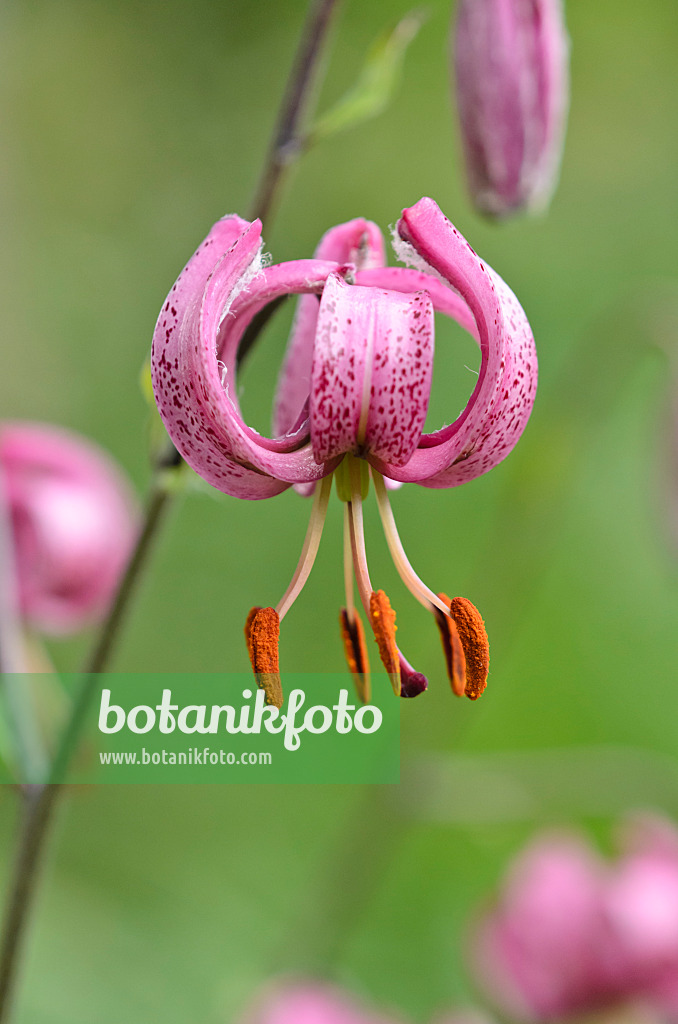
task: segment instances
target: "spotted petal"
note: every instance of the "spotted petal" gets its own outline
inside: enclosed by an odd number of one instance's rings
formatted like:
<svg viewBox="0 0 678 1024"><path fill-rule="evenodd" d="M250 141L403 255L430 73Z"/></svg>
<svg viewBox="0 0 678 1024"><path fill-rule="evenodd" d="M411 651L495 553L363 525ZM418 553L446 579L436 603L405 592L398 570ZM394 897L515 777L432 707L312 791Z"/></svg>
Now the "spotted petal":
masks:
<svg viewBox="0 0 678 1024"><path fill-rule="evenodd" d="M383 466L384 472L398 480L419 482L431 487L455 486L485 473L508 455L521 435L531 412L537 385L537 360L533 337L526 317L517 299L501 278L484 263L431 199L422 199L413 207L404 211L396 230L395 248L401 259L438 276L463 300L474 320L481 351L481 366L476 387L463 413L450 425L435 433L423 436L418 448L405 467Z"/></svg>
<svg viewBox="0 0 678 1024"><path fill-rule="evenodd" d="M274 406L273 425L274 434L281 435L290 430L297 421L310 393L311 369L319 307L318 298L312 295L303 295L298 301L295 319L279 379ZM351 264L360 269L382 267L385 262L383 238L377 225L361 217L329 229L322 238L315 252L315 259L333 261L339 264Z"/></svg>
<svg viewBox="0 0 678 1024"><path fill-rule="evenodd" d="M283 293L321 291L327 276L340 268L333 262L315 260L297 261L262 270L260 260L260 221L249 224L237 217L227 217L217 223L177 280L160 315L154 334L152 361L153 383L159 409L171 438L187 462L212 485L229 494L252 499L273 496L292 483L314 481L332 469L315 461L307 437L264 439L244 423L239 407L235 384L235 358L238 343L248 323L261 307Z"/></svg>
<svg viewBox="0 0 678 1024"><path fill-rule="evenodd" d="M418 443L425 421L430 392L433 351L433 309L429 296L423 290L409 295L382 289L348 285L336 274L327 279L321 300L313 358L311 388L311 438L315 458L322 462L350 451L395 466L406 465Z"/></svg>

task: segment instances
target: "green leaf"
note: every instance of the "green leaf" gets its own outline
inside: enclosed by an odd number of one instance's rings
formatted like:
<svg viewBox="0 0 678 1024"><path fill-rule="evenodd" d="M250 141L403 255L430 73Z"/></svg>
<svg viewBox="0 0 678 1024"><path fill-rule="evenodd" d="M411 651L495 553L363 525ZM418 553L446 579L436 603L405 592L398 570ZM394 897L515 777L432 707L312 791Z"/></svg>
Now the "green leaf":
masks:
<svg viewBox="0 0 678 1024"><path fill-rule="evenodd" d="M411 11L392 30L382 33L371 47L357 82L329 111L319 117L309 134L308 142L312 143L331 136L377 116L385 110L392 98L398 83L406 49L415 37L424 20L423 11Z"/></svg>

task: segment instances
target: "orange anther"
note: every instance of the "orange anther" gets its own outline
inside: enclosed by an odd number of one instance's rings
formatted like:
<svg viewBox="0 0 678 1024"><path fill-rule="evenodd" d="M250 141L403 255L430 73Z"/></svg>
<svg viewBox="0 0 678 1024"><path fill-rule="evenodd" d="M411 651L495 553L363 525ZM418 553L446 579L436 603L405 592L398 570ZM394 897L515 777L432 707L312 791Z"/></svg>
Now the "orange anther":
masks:
<svg viewBox="0 0 678 1024"><path fill-rule="evenodd" d="M378 646L381 659L391 680L395 695L400 695L401 686L399 654L395 638L395 634L397 627L395 623L396 616L388 598L382 589L371 594L370 601L370 609L371 623Z"/></svg>
<svg viewBox="0 0 678 1024"><path fill-rule="evenodd" d="M362 703L369 703L371 696L370 671L363 624L356 612L350 620L346 608L342 608L339 618L345 655L349 669L352 675L358 696Z"/></svg>
<svg viewBox="0 0 678 1024"><path fill-rule="evenodd" d="M283 694L279 671L278 645L280 628L279 617L275 609L254 607L249 612L244 630L251 662L258 686L264 690L266 695L266 703L281 708L283 703Z"/></svg>
<svg viewBox="0 0 678 1024"><path fill-rule="evenodd" d="M486 686L489 667L489 643L483 620L477 608L469 601L462 597L457 597L451 601L451 615L456 625L466 661L466 675L465 694L474 701L482 694Z"/></svg>
<svg viewBox="0 0 678 1024"><path fill-rule="evenodd" d="M447 666L448 675L454 695L462 697L465 693L466 687L466 659L456 623L450 616L446 615L439 609L434 607L435 618L439 629ZM452 603L450 598L445 593L441 593L437 595L450 608Z"/></svg>

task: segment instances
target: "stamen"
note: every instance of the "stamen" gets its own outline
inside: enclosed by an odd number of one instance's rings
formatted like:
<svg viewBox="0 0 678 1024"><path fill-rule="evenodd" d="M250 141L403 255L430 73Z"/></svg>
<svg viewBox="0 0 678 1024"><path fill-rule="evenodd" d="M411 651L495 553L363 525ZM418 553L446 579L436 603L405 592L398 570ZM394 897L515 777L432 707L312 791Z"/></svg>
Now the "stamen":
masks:
<svg viewBox="0 0 678 1024"><path fill-rule="evenodd" d="M279 617L274 608L253 607L249 612L244 630L252 667L258 686L265 691L267 704L281 708L283 703L283 693L279 671L278 643L279 639Z"/></svg>
<svg viewBox="0 0 678 1024"><path fill-rule="evenodd" d="M428 689L428 679L421 673L417 672L407 660L401 652L399 652L399 658L401 678L401 691L400 696L403 698L414 698Z"/></svg>
<svg viewBox="0 0 678 1024"><path fill-rule="evenodd" d="M398 533L384 480L381 474L372 468L372 474L379 511L388 547L399 575L414 597L428 610L433 606L445 615L449 615L449 607L445 605L438 595L428 588L416 574L405 553Z"/></svg>
<svg viewBox="0 0 678 1024"><path fill-rule="evenodd" d="M466 676L465 695L474 701L482 694L486 686L489 667L489 644L483 620L477 608L469 601L461 596L451 600L450 613L455 622L466 659Z"/></svg>
<svg viewBox="0 0 678 1024"><path fill-rule="evenodd" d="M388 598L382 589L371 594L370 599L370 619L382 662L390 678L396 696L401 694L400 655L395 638L397 627L395 623L396 616Z"/></svg>
<svg viewBox="0 0 678 1024"><path fill-rule="evenodd" d="M345 654L349 669L352 674L358 697L365 704L369 703L371 696L371 689L369 663L362 621L354 610L351 615L346 608L342 608L340 614L340 623Z"/></svg>
<svg viewBox="0 0 678 1024"><path fill-rule="evenodd" d="M448 675L454 694L460 697L464 695L466 686L466 659L456 623L449 614L445 615L437 608L433 609L440 633L447 666ZM446 594L441 593L439 597L450 609L452 602Z"/></svg>
<svg viewBox="0 0 678 1024"><path fill-rule="evenodd" d="M332 484L331 474L321 480L316 487L309 524L298 564L288 588L276 607L279 620L282 621L303 588L309 576L316 557L323 530Z"/></svg>

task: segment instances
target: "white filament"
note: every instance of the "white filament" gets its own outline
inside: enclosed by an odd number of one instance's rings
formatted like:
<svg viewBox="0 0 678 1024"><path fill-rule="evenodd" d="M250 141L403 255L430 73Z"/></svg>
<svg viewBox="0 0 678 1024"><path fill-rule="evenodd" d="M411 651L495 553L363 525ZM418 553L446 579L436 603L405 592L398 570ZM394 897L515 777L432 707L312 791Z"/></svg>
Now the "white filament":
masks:
<svg viewBox="0 0 678 1024"><path fill-rule="evenodd" d="M440 598L424 584L415 572L406 555L398 533L384 480L381 474L372 469L372 476L380 515L387 543L396 568L402 580L413 595L429 611L432 604L446 615L450 616L450 610Z"/></svg>
<svg viewBox="0 0 678 1024"><path fill-rule="evenodd" d="M297 567L288 588L275 609L281 622L303 588L309 576L315 560L319 546L325 521L328 503L331 492L333 476L329 474L317 484L308 528Z"/></svg>

